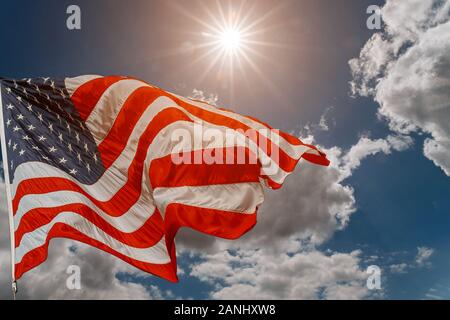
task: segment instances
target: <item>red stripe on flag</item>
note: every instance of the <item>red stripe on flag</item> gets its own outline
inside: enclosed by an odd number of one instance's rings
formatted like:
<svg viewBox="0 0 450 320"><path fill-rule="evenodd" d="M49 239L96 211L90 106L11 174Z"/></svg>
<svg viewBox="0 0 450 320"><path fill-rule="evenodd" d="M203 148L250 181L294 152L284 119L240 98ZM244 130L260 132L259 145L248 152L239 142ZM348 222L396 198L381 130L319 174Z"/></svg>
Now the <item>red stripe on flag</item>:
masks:
<svg viewBox="0 0 450 320"><path fill-rule="evenodd" d="M260 174L260 164L208 164L204 163L196 164L188 164L184 163L180 164L175 164L172 158L173 155L168 155L152 161L149 172L151 184L153 188L168 187L197 186L216 184L226 184L252 182L258 182ZM186 156L193 160L202 156L203 150L187 152L178 156ZM237 159L238 148L220 148L225 159L227 150L231 149L234 159ZM248 157L248 149L246 151Z"/></svg>
<svg viewBox="0 0 450 320"><path fill-rule="evenodd" d="M136 184L136 181L141 181L141 178L135 178L139 180L133 180L129 179L127 183L109 201L102 202L93 197L82 189L78 184L70 180L64 178L51 177L47 178L35 178L22 181L18 186L15 198L13 200L13 211L15 216L21 198L28 194L42 194L59 191L74 191L84 195L98 207L111 216L120 216L131 208L132 205L138 200L142 186L140 184L138 190L136 185L133 187L132 183Z"/></svg>
<svg viewBox="0 0 450 320"><path fill-rule="evenodd" d="M48 233L46 241L44 245L36 248L24 255L23 260L15 265L15 278L20 279L23 274L44 262L48 256L48 248L50 240L54 238L67 238L87 244L109 253L142 270L176 283L178 280L176 273L177 268L176 263L174 246L171 255L171 262L166 264L152 264L133 259L114 250L102 243L87 236L70 226L60 223L56 223Z"/></svg>
<svg viewBox="0 0 450 320"><path fill-rule="evenodd" d="M129 137L136 123L132 123L133 117L130 119L124 114L123 113L119 119L118 117L118 124L114 131L114 136L109 136L100 144L99 149L103 164L105 168L109 168L124 150L127 145ZM147 126L140 138L135 159L133 161L137 158L137 154L142 151L144 145L146 150L158 133L169 125L179 121L193 122L185 113L183 113L180 109L170 107L158 113ZM145 160L146 152L142 160Z"/></svg>
<svg viewBox="0 0 450 320"><path fill-rule="evenodd" d="M27 233L31 232L49 223L59 214L63 212L72 212L85 218L109 235L119 241L133 247L140 248L145 248L153 246L160 241L164 234L163 226L163 221L161 215L157 209L152 214L139 229L131 233L126 233L119 230L105 220L89 207L82 204L69 204L63 206L48 208L36 208L29 211L23 216L15 233L15 243L17 248L19 246L23 236Z"/></svg>
<svg viewBox="0 0 450 320"><path fill-rule="evenodd" d="M174 250L175 246L173 241L176 234L181 227L188 227L206 234L227 239L237 239L253 228L256 223L257 214L243 214L206 208L202 208L180 204L173 203L168 205L164 219L166 232L166 243L169 250Z"/></svg>
<svg viewBox="0 0 450 320"><path fill-rule="evenodd" d="M121 80L126 79L126 77L118 76L110 76L108 77L96 78L85 83L78 87L72 95L71 99L80 115L81 118L84 122L88 117L106 90L113 84Z"/></svg>

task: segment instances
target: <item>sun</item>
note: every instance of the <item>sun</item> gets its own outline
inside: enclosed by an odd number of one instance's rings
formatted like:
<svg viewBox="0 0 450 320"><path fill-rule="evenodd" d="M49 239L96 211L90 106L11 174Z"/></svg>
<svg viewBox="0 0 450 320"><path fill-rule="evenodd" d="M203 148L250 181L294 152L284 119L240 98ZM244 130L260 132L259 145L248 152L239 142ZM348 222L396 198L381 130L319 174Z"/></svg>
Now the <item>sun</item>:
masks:
<svg viewBox="0 0 450 320"><path fill-rule="evenodd" d="M219 38L220 44L224 50L225 50L229 53L235 53L241 49L242 43L242 33L241 31L237 29L229 28L220 33Z"/></svg>
<svg viewBox="0 0 450 320"><path fill-rule="evenodd" d="M205 46L210 47L209 53L213 53L222 58L240 58L248 49L248 35L238 26L234 26L222 25L214 29L209 32L204 32L204 36L206 37Z"/></svg>
<svg viewBox="0 0 450 320"><path fill-rule="evenodd" d="M200 21L204 28L202 34L203 38L196 47L205 49L204 54L199 57L198 61L201 62L209 61L208 71L217 65L223 72L223 68L230 70L242 65L245 62L252 62L252 55L258 54L258 48L259 44L255 37L260 33L259 22L254 20L248 15L243 15L244 7L235 8L228 6L228 10L222 7L220 3L217 3L217 10L216 14L205 8L205 10L209 19L201 20Z"/></svg>

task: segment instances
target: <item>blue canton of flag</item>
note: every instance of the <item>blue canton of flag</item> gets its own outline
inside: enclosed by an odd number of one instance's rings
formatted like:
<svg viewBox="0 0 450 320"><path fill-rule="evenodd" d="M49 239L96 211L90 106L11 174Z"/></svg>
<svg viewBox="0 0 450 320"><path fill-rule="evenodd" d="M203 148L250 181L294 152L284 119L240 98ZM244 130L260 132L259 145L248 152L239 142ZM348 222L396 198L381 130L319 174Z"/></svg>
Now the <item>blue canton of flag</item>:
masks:
<svg viewBox="0 0 450 320"><path fill-rule="evenodd" d="M12 182L16 168L26 162L42 162L53 166L65 172L84 184L92 184L103 174L104 170L94 139L72 103L63 81L49 78L35 78L37 79L7 80L1 80L1 91L3 104L4 124L8 155L8 163L10 174L10 182Z"/></svg>

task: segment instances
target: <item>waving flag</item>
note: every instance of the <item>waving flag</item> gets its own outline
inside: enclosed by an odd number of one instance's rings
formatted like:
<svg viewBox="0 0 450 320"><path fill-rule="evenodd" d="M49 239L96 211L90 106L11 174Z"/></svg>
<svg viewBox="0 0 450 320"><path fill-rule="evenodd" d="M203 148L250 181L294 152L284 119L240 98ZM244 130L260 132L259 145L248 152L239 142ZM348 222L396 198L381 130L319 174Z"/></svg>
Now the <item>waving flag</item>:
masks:
<svg viewBox="0 0 450 320"><path fill-rule="evenodd" d="M172 281L177 281L174 237L180 227L189 227L208 234L229 239L238 238L254 226L258 207L263 201L263 184L275 189L280 187L288 174L293 171L300 158L322 165L329 165L325 155L312 146L304 144L296 138L273 129L255 119L169 93L139 80L125 77L83 76L61 80L46 78L1 81L1 89L4 135L4 165L8 170L12 217L15 277L19 279L26 272L44 262L47 258L49 241L53 238L70 238L104 250L145 271Z"/></svg>

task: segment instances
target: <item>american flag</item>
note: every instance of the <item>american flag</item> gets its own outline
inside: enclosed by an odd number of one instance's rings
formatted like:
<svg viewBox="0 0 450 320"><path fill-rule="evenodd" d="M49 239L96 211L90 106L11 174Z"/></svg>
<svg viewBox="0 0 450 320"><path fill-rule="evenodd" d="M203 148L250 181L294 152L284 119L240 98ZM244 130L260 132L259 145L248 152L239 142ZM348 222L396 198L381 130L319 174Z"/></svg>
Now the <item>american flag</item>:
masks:
<svg viewBox="0 0 450 320"><path fill-rule="evenodd" d="M257 209L263 201L263 184L275 189L280 187L288 174L293 171L300 158L322 165L329 165L326 156L315 148L290 135L275 130L253 118L173 94L134 78L118 76L82 76L62 79L40 78L15 80L1 79L1 91L5 149L7 156L4 166L8 168L12 202L15 278L19 279L26 272L44 262L47 258L49 241L54 238L68 238L86 243L116 256L142 270L172 281L177 281L175 239L178 228L189 227L204 233L229 239L238 238L255 225ZM174 143L170 136L180 128L193 132L193 126L198 125L219 130L228 130L248 143L240 146L248 152L257 154L257 163L173 163ZM277 137L278 156L270 149L259 150L255 140L271 139L273 133ZM183 154L197 154L211 148L210 144L188 145L189 150L183 149ZM241 130L259 130L255 137L243 136ZM261 129L268 130L271 134L265 137Z"/></svg>

